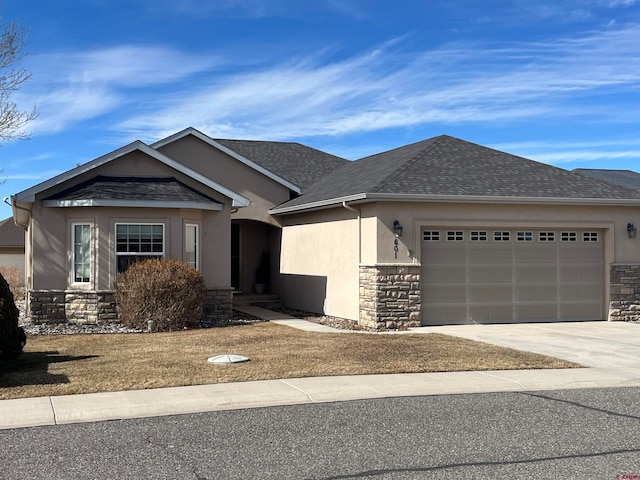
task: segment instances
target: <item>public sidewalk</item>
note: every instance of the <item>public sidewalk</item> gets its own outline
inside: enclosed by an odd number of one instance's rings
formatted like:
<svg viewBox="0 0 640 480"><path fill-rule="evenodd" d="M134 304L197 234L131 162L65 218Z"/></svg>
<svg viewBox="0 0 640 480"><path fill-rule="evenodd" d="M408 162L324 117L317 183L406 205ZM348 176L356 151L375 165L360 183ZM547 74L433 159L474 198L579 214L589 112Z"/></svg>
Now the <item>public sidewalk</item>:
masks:
<svg viewBox="0 0 640 480"><path fill-rule="evenodd" d="M475 393L529 391L588 388L640 387L640 325L600 322L589 322L585 324L537 324L527 328L517 325L508 326L478 325L451 327L429 327L417 329L412 333L437 332L477 338L492 344L491 330L497 343L510 343L525 351L530 343L535 348L537 336L549 354L560 358L575 357L582 347L595 352L600 344L602 356L609 359L609 365L591 368L462 372L320 377L259 381L144 390L33 398L0 401L0 429L136 418L249 408L391 397ZM296 328L314 331L337 331L331 328L254 307L248 307L251 314ZM616 361L616 352L621 355Z"/></svg>

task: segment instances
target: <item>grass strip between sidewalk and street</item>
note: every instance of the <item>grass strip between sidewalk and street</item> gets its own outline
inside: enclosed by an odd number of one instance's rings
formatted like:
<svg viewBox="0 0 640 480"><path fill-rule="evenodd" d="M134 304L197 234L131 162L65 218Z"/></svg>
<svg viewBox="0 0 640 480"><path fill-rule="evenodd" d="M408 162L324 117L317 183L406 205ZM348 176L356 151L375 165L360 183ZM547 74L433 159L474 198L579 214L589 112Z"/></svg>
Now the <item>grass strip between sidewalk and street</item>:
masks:
<svg viewBox="0 0 640 480"><path fill-rule="evenodd" d="M16 360L0 364L0 399L87 393L286 378L345 375L492 370L565 368L580 367L574 363L545 356L439 334L409 334L393 335L354 333L310 333L266 322L216 328L165 333L49 335L30 336L24 354ZM250 358L249 363L218 365L206 362L208 357L228 353L244 355Z"/></svg>

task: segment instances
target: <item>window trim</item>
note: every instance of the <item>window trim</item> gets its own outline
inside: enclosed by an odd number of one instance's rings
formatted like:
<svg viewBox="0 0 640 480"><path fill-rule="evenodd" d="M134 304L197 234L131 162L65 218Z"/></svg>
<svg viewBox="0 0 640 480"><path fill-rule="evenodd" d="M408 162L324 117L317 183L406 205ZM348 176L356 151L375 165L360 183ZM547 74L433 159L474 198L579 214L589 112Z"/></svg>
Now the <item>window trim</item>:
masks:
<svg viewBox="0 0 640 480"><path fill-rule="evenodd" d="M71 268L70 270L71 276L70 280L72 285L79 286L87 286L92 284L94 255L93 248L93 223L85 221L71 222ZM88 244L89 258L88 263L89 273L86 281L84 280L77 280L76 263L76 227L82 227L85 226L89 228L89 237Z"/></svg>
<svg viewBox="0 0 640 480"><path fill-rule="evenodd" d="M166 224L163 222L115 222L114 227L114 250L115 270L116 274L119 273L118 264L118 258L125 256L132 256L155 257L161 259L166 256ZM123 225L130 226L162 226L162 252L117 252L118 242L118 227Z"/></svg>
<svg viewBox="0 0 640 480"><path fill-rule="evenodd" d="M196 271L200 271L200 224L193 222L185 222L184 226L183 251L183 261L187 264L193 267ZM187 229L191 227L195 228L195 234L194 238L195 242L195 266L187 259L187 240Z"/></svg>

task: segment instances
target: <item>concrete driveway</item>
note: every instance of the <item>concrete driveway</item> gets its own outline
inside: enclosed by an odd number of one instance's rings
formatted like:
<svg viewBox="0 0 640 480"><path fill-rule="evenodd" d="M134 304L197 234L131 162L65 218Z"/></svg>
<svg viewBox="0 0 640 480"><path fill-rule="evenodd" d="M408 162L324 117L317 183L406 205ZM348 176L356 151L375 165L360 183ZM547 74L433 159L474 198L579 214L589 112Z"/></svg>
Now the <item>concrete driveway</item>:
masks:
<svg viewBox="0 0 640 480"><path fill-rule="evenodd" d="M506 347L543 354L575 362L588 367L609 368L640 368L640 324L621 322L572 322L517 324L469 325L434 326L411 329L416 332L439 333L456 336Z"/></svg>

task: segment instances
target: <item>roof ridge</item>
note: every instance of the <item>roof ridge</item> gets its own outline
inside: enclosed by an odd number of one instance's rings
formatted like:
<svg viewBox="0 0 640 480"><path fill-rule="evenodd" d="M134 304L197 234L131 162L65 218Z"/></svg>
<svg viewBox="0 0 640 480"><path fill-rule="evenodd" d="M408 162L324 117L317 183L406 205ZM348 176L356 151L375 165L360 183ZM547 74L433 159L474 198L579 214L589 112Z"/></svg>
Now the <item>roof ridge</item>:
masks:
<svg viewBox="0 0 640 480"><path fill-rule="evenodd" d="M412 157L409 158L405 161L401 165L385 178L380 181L373 186L372 191L375 192L383 188L385 184L397 177L420 159L424 157L428 152L447 139L448 135L440 135L424 141L432 141L423 149Z"/></svg>

